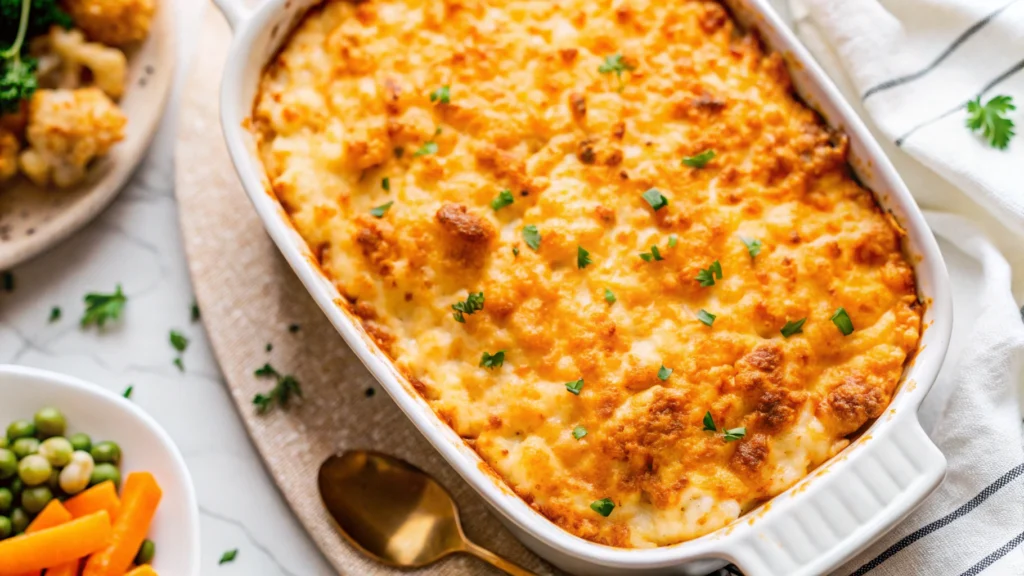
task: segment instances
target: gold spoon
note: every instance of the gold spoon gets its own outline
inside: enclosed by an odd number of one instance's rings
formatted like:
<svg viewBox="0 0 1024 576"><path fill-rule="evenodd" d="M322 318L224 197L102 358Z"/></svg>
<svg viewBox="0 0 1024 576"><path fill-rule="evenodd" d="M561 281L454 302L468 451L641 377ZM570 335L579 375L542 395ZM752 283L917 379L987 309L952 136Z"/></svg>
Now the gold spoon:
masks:
<svg viewBox="0 0 1024 576"><path fill-rule="evenodd" d="M349 542L380 562L402 568L422 567L453 553L468 553L513 576L534 576L527 571L469 541L463 533L455 503L445 489L426 473L403 460L373 451L351 451L330 457L320 467L318 478L319 492L327 509Z"/></svg>

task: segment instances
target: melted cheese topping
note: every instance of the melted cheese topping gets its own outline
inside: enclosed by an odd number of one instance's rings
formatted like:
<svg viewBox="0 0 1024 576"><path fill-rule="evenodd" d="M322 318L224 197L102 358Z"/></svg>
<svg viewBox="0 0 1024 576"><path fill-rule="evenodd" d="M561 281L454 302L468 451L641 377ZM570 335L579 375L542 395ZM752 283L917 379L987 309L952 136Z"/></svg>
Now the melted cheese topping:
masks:
<svg viewBox="0 0 1024 576"><path fill-rule="evenodd" d="M564 529L590 540L624 548L675 544L716 530L797 481L848 444L846 437L883 411L919 338L921 312L912 270L900 252L900 232L847 173L845 138L828 131L813 112L794 98L781 57L763 53L754 37L740 33L716 2L592 1L373 0L366 2L329 2L311 12L265 73L254 110L254 127L271 186L366 330L428 402L526 502ZM451 306L479 291L485 306L456 322ZM830 319L839 306L847 310L856 330L845 337ZM724 276L705 288L695 278L717 260ZM641 195L651 187L662 191L669 204L656 211ZM680 161L710 149L716 154L704 168L691 168ZM621 74L600 72L606 56L623 55ZM535 225L541 237L538 251L525 244L523 228ZM489 204L506 188L515 202L495 211ZM482 355L505 352L501 367L481 367ZM606 518L589 506L604 497L616 505ZM779 329L804 317L803 332L785 338ZM727 443L721 430L742 427L745 436ZM743 238L764 243L756 258L749 254ZM702 419L709 410L719 431L703 431ZM578 246L588 250L593 263L578 267ZM697 319L701 309L717 316L710 328ZM574 396L564 384L582 378L585 386ZM430 94L450 85L449 102ZM663 259L641 260L656 245ZM394 202L380 219L371 209ZM665 381L657 376L662 365L673 370ZM588 432L578 440L571 433L580 425Z"/></svg>

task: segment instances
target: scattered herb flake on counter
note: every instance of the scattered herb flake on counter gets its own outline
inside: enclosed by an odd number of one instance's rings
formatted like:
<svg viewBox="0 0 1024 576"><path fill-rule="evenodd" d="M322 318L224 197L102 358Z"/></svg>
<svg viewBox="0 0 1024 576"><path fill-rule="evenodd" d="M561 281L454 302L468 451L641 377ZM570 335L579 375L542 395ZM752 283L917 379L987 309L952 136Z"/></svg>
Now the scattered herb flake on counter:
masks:
<svg viewBox="0 0 1024 576"><path fill-rule="evenodd" d="M54 306L51 310L48 321L51 323L53 323L61 319L62 311L60 307Z"/></svg>
<svg viewBox="0 0 1024 576"><path fill-rule="evenodd" d="M706 150L694 156L684 157L682 161L683 164L689 167L696 168L702 168L708 164L716 155L715 150Z"/></svg>
<svg viewBox="0 0 1024 576"><path fill-rule="evenodd" d="M590 508L599 514L604 517L608 517L616 506L610 498L603 498L603 499L595 501L590 504Z"/></svg>
<svg viewBox="0 0 1024 576"><path fill-rule="evenodd" d="M493 210L497 211L514 203L514 197L511 191L505 188L504 190L500 191L498 195L490 204Z"/></svg>
<svg viewBox="0 0 1024 576"><path fill-rule="evenodd" d="M720 280L723 276L722 269L720 262L717 260L710 265L708 269L700 269L696 278L700 284L701 287L709 287L715 285L716 279Z"/></svg>
<svg viewBox="0 0 1024 576"><path fill-rule="evenodd" d="M450 104L450 85L443 85L430 93L430 102L438 102L442 104Z"/></svg>
<svg viewBox="0 0 1024 576"><path fill-rule="evenodd" d="M382 205L376 207L370 210L371 215L377 218L383 218L386 213L387 213L394 203L394 201L390 201Z"/></svg>
<svg viewBox="0 0 1024 576"><path fill-rule="evenodd" d="M418 157L431 154L435 154L438 150L438 146L436 142L432 141L428 141L421 146L414 154L414 157Z"/></svg>
<svg viewBox="0 0 1024 576"><path fill-rule="evenodd" d="M95 325L102 329L106 322L116 320L120 317L127 300L122 291L122 286L118 284L113 294L88 293L84 296L85 310L80 322L81 326Z"/></svg>
<svg viewBox="0 0 1024 576"><path fill-rule="evenodd" d="M717 429L710 411L707 411L703 419L703 431L717 432Z"/></svg>
<svg viewBox="0 0 1024 576"><path fill-rule="evenodd" d="M741 237L741 240L745 245L751 258L755 258L760 252L763 246L763 244L761 240L753 238L749 239Z"/></svg>
<svg viewBox="0 0 1024 576"><path fill-rule="evenodd" d="M657 247L652 245L649 253L641 253L640 256L645 262L660 261L664 260L660 253L660 251Z"/></svg>
<svg viewBox="0 0 1024 576"><path fill-rule="evenodd" d="M604 290L604 297L605 301L609 304L614 304L617 300L615 295L610 289L606 288Z"/></svg>
<svg viewBox="0 0 1024 576"><path fill-rule="evenodd" d="M268 363L254 372L256 376L268 376L276 378L276 386L266 394L259 393L254 396L253 403L260 414L267 412L275 403L285 409L293 396L302 397L301 387L298 381L291 375L281 375Z"/></svg>
<svg viewBox="0 0 1024 576"><path fill-rule="evenodd" d="M538 229L535 225L528 225L523 227L522 236L526 244L534 251L538 251L541 241L541 235Z"/></svg>
<svg viewBox="0 0 1024 576"><path fill-rule="evenodd" d="M565 385L567 390L575 395L579 395L584 386L584 382L583 377L577 380L572 382L567 382Z"/></svg>
<svg viewBox="0 0 1024 576"><path fill-rule="evenodd" d="M577 261L578 269L583 269L592 263L589 252L581 246L578 246Z"/></svg>
<svg viewBox="0 0 1024 576"><path fill-rule="evenodd" d="M665 196L656 188L651 188L642 194L642 196L648 203L655 212L667 206L669 202Z"/></svg>
<svg viewBox="0 0 1024 576"><path fill-rule="evenodd" d="M673 248L677 246L678 242L678 237L674 234L673 234L669 236L668 245L669 247Z"/></svg>
<svg viewBox="0 0 1024 576"><path fill-rule="evenodd" d="M187 348L189 344L189 340L181 333L175 330L171 330L169 336L169 341L174 349L179 352L184 352Z"/></svg>
<svg viewBox="0 0 1024 576"><path fill-rule="evenodd" d="M479 366L490 369L498 368L502 366L505 358L505 351L499 351L492 355L486 352L483 353Z"/></svg>
<svg viewBox="0 0 1024 576"><path fill-rule="evenodd" d="M717 316L708 312L702 308L697 314L698 320L710 327L712 326Z"/></svg>
<svg viewBox="0 0 1024 576"><path fill-rule="evenodd" d="M984 138L988 140L990 145L998 149L1005 149L1015 134L1015 125L1013 121L1005 116L1016 109L1011 96L1003 95L998 95L982 104L980 95L974 100L967 103L967 115L966 126L973 131L981 131Z"/></svg>
<svg viewBox="0 0 1024 576"><path fill-rule="evenodd" d="M572 435L574 439L579 440L587 435L587 429L583 426L577 426L572 430Z"/></svg>
<svg viewBox="0 0 1024 576"><path fill-rule="evenodd" d="M382 180L381 185L383 190L386 191L390 191L390 181L389 177L384 177Z"/></svg>
<svg viewBox="0 0 1024 576"><path fill-rule="evenodd" d="M364 393L367 398L373 397L376 393L375 388L371 387L368 387L365 391Z"/></svg>
<svg viewBox="0 0 1024 576"><path fill-rule="evenodd" d="M267 352L271 352L273 350L273 346L272 343L267 343L265 347L265 351Z"/></svg>
<svg viewBox="0 0 1024 576"><path fill-rule="evenodd" d="M848 336L854 331L854 327L850 318L846 310L842 307L839 307L831 318L832 321L844 336Z"/></svg>
<svg viewBox="0 0 1024 576"><path fill-rule="evenodd" d="M673 372L673 370L662 365L659 369L657 375L658 379L662 381L666 381L670 377Z"/></svg>
<svg viewBox="0 0 1024 576"><path fill-rule="evenodd" d="M787 321L780 331L780 332L786 339L796 334L802 333L802 328L808 318L803 318L796 321Z"/></svg>
<svg viewBox="0 0 1024 576"><path fill-rule="evenodd" d="M184 369L183 359L179 356L173 360L173 364L180 370L178 371L184 372L185 368Z"/></svg>
<svg viewBox="0 0 1024 576"><path fill-rule="evenodd" d="M300 325L296 324L290 324L288 328L288 331L293 334L298 332L300 329Z"/></svg>
<svg viewBox="0 0 1024 576"><path fill-rule="evenodd" d="M453 313L453 318L458 322L465 323L464 314L472 314L478 311L483 310L485 301L483 292L469 293L466 300L458 302L452 305Z"/></svg>
<svg viewBox="0 0 1024 576"><path fill-rule="evenodd" d="M258 377L266 377L271 376L279 379L280 375L269 363L265 363L262 367L259 368L254 371L254 375Z"/></svg>
<svg viewBox="0 0 1024 576"><path fill-rule="evenodd" d="M129 385L124 391L122 395L125 398L130 399L132 395L134 389L134 385Z"/></svg>
<svg viewBox="0 0 1024 576"><path fill-rule="evenodd" d="M740 439L744 437L746 433L746 427L739 427L733 429L723 430L724 434L724 440L727 442L735 441Z"/></svg>
<svg viewBox="0 0 1024 576"><path fill-rule="evenodd" d="M199 306L194 299L191 305L191 320L193 323L199 321L201 316Z"/></svg>
<svg viewBox="0 0 1024 576"><path fill-rule="evenodd" d="M218 565L224 565L222 564L233 562L236 558L239 552L238 548L230 550L224 552L219 560Z"/></svg>

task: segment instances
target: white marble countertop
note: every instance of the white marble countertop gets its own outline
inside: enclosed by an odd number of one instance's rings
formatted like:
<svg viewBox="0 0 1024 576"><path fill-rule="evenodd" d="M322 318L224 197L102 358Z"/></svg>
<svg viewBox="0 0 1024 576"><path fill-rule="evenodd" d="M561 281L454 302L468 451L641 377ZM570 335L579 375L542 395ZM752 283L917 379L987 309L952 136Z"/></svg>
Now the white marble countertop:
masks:
<svg viewBox="0 0 1024 576"><path fill-rule="evenodd" d="M201 516L202 574L261 576L293 575L298 576L325 575L334 573L292 515L263 466L230 399L200 323L191 323L192 289L180 235L174 192L173 154L178 97L196 48L187 41L194 37L186 23L197 21L207 3L203 0L163 0L177 10L179 54L175 91L162 127L144 163L113 205L89 226L49 252L14 269L15 291L3 294L0 309L0 362L43 368L74 375L120 393L129 385L134 386L132 399L158 421L174 439L188 464L197 492ZM100 333L78 328L86 292L111 292L119 282L129 298L122 321ZM176 356L167 336L172 329L180 330L192 341L184 355L184 373L171 364ZM217 566L222 552L238 547L236 562ZM62 307L63 319L52 324L47 321L52 306Z"/></svg>

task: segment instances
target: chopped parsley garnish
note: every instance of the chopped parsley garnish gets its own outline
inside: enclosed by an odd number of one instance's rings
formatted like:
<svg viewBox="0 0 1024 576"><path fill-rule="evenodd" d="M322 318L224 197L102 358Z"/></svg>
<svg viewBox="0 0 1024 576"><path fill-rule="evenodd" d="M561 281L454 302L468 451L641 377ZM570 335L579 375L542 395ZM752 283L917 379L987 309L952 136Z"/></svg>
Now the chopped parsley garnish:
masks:
<svg viewBox="0 0 1024 576"><path fill-rule="evenodd" d="M443 85L429 94L430 102L438 102L442 104L450 104L450 85Z"/></svg>
<svg viewBox="0 0 1024 576"><path fill-rule="evenodd" d="M656 188L651 188L642 194L642 196L655 211L657 211L667 206L669 202L665 196Z"/></svg>
<svg viewBox="0 0 1024 576"><path fill-rule="evenodd" d="M51 310L48 321L51 323L58 321L62 315L62 308L55 306L50 309Z"/></svg>
<svg viewBox="0 0 1024 576"><path fill-rule="evenodd" d="M641 253L640 256L645 262L658 261L664 260L660 253L659 249L655 246L651 246L651 249L649 253Z"/></svg>
<svg viewBox="0 0 1024 576"><path fill-rule="evenodd" d="M118 284L114 293L110 294L89 293L84 297L85 311L80 322L81 326L95 325L102 328L107 321L117 320L120 316L126 303L127 299L123 292L120 284Z"/></svg>
<svg viewBox="0 0 1024 576"><path fill-rule="evenodd" d="M299 382L291 375L282 376L268 363L253 373L259 377L272 377L276 379L276 386L266 394L259 393L254 396L253 401L258 413L266 413L275 403L282 407L286 407L293 396L302 397L302 392Z"/></svg>
<svg viewBox="0 0 1024 576"><path fill-rule="evenodd" d="M384 177L381 182L382 189L385 191L390 191L390 181L389 177Z"/></svg>
<svg viewBox="0 0 1024 576"><path fill-rule="evenodd" d="M237 548L231 550L225 551L222 555L218 563L220 565L231 562L235 560L238 554L239 550Z"/></svg>
<svg viewBox="0 0 1024 576"><path fill-rule="evenodd" d="M482 291L475 293L469 293L466 300L458 302L452 306L454 319L458 322L465 323L464 314L471 314L484 309L484 295Z"/></svg>
<svg viewBox="0 0 1024 576"><path fill-rule="evenodd" d="M266 377L271 376L276 378L281 376L269 363L265 363L262 367L259 368L254 371L254 375L258 377Z"/></svg>
<svg viewBox="0 0 1024 576"><path fill-rule="evenodd" d="M854 327L850 318L846 310L842 307L839 307L831 318L832 321L844 336L848 336L854 331Z"/></svg>
<svg viewBox="0 0 1024 576"><path fill-rule="evenodd" d="M802 333L802 328L808 318L803 318L796 321L787 321L780 331L780 332L786 339L796 334Z"/></svg>
<svg viewBox="0 0 1024 576"><path fill-rule="evenodd" d="M503 189L495 199L491 201L490 206L496 211L501 209L514 203L514 197L511 191L507 189Z"/></svg>
<svg viewBox="0 0 1024 576"><path fill-rule="evenodd" d="M182 334L175 330L171 330L169 336L169 341L176 351L180 352L184 352L187 348L189 344L189 340Z"/></svg>
<svg viewBox="0 0 1024 576"><path fill-rule="evenodd" d="M175 358L172 363L180 370L178 371L184 372L185 368L184 367L183 360L180 356L176 358Z"/></svg>
<svg viewBox="0 0 1024 576"><path fill-rule="evenodd" d="M631 71L636 68L625 60L621 54L613 54L605 57L603 63L599 66L598 71L602 74L616 74L619 84L619 91L623 89L622 72Z"/></svg>
<svg viewBox="0 0 1024 576"><path fill-rule="evenodd" d="M566 383L565 386L567 390L575 395L579 395L584 385L584 380L582 378L578 379L578 380Z"/></svg>
<svg viewBox="0 0 1024 576"><path fill-rule="evenodd" d="M708 269L700 269L700 270L696 278L700 284L701 287L709 287L715 285L716 279L721 280L723 276L722 268L720 262L717 260L710 265Z"/></svg>
<svg viewBox="0 0 1024 576"><path fill-rule="evenodd" d="M394 201L389 201L389 202L371 209L370 214L377 218L383 218L386 213L387 213L394 203Z"/></svg>
<svg viewBox="0 0 1024 576"><path fill-rule="evenodd" d="M578 269L583 269L592 263L589 252L581 246L578 246L577 259Z"/></svg>
<svg viewBox="0 0 1024 576"><path fill-rule="evenodd" d="M590 504L590 508L599 514L604 517L608 517L616 506L610 498L603 498L603 499L595 501Z"/></svg>
<svg viewBox="0 0 1024 576"><path fill-rule="evenodd" d="M604 297L605 301L609 304L614 304L617 300L615 294L608 288L604 288Z"/></svg>
<svg viewBox="0 0 1024 576"><path fill-rule="evenodd" d="M751 258L755 258L760 252L763 246L763 244L761 240L753 238L749 239L741 237L741 240L745 245Z"/></svg>
<svg viewBox="0 0 1024 576"><path fill-rule="evenodd" d="M587 429L583 426L577 426L572 430L572 435L574 439L579 440L587 435Z"/></svg>
<svg viewBox="0 0 1024 576"><path fill-rule="evenodd" d="M525 243L533 250L538 252L541 240L541 235L536 226L534 225L528 225L523 228L522 235Z"/></svg>
<svg viewBox="0 0 1024 576"><path fill-rule="evenodd" d="M418 157L431 154L435 154L438 150L438 146L436 142L432 141L428 141L415 151L414 157Z"/></svg>
<svg viewBox="0 0 1024 576"><path fill-rule="evenodd" d="M989 141L990 145L999 149L1005 149L1015 134L1015 126L1013 121L1006 117L1008 113L1016 109L1011 96L999 95L994 97L982 105L980 94L976 99L967 103L967 115L966 126L973 131L981 131L984 138Z"/></svg>
<svg viewBox="0 0 1024 576"><path fill-rule="evenodd" d="M505 357L505 351L499 351L492 355L486 352L483 353L479 366L482 367L492 369L502 367Z"/></svg>
<svg viewBox="0 0 1024 576"><path fill-rule="evenodd" d="M673 370L662 365L659 369L657 375L658 379L662 381L666 381L670 377L673 372Z"/></svg>
<svg viewBox="0 0 1024 576"><path fill-rule="evenodd" d="M678 240L677 235L673 234L669 236L668 245L671 249L677 246Z"/></svg>
<svg viewBox="0 0 1024 576"><path fill-rule="evenodd" d="M701 309L697 314L698 320L708 326L711 327L717 317L716 315L710 313L703 309Z"/></svg>
<svg viewBox="0 0 1024 576"><path fill-rule="evenodd" d="M717 432L717 429L710 411L707 411L703 419L703 431Z"/></svg>
<svg viewBox="0 0 1024 576"><path fill-rule="evenodd" d="M744 437L746 433L746 427L739 427L737 428L723 430L724 436L724 440L727 442L735 441L740 439Z"/></svg>
<svg viewBox="0 0 1024 576"><path fill-rule="evenodd" d="M130 399L132 395L134 389L134 385L129 385L124 391L122 394L123 398Z"/></svg>
<svg viewBox="0 0 1024 576"><path fill-rule="evenodd" d="M702 168L716 156L715 151L709 149L694 156L690 156L682 158L682 163L688 167L697 168Z"/></svg>
<svg viewBox="0 0 1024 576"><path fill-rule="evenodd" d="M515 257L518 257L520 252L517 246L513 246L512 248L512 252Z"/></svg>

